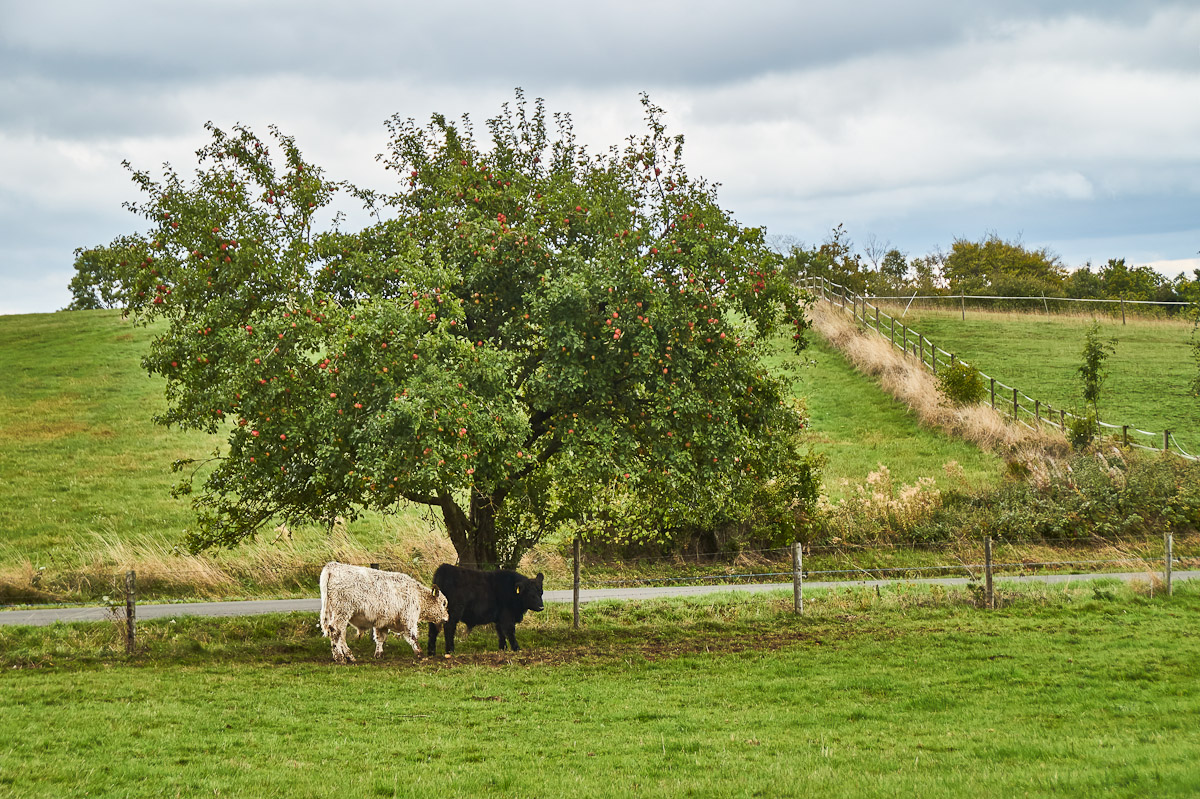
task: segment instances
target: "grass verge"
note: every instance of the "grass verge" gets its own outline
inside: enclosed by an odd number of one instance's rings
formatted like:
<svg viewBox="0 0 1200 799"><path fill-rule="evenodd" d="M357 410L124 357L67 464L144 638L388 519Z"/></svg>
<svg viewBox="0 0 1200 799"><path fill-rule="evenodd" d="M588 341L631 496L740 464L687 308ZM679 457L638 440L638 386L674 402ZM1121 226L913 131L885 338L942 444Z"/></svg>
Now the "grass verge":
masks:
<svg viewBox="0 0 1200 799"><path fill-rule="evenodd" d="M517 634L526 649L516 655L495 653L487 630L468 636L454 660L417 660L393 639L380 661L336 668L310 614L231 620L182 619L144 625L145 649L131 658L95 648L108 632L103 624L0 630L5 723L0 726L0 789L14 797L209 795L276 796L550 795L737 796L1189 796L1200 790L1194 759L1200 733L1191 721L1200 710L1199 593L1185 586L1170 600L1115 584L1006 593L1006 607L990 613L975 609L970 594L907 586L881 593L848 590L809 597L805 617L789 614L790 596L715 598L585 606L583 631L569 629L569 608L553 607L530 617Z"/></svg>

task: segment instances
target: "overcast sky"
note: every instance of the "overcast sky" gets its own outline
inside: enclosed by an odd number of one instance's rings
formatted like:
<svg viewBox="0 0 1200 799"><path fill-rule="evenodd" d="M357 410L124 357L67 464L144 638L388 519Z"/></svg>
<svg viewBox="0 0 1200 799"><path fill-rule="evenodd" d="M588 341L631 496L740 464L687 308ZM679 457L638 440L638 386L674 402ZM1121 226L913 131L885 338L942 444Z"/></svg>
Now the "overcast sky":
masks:
<svg viewBox="0 0 1200 799"><path fill-rule="evenodd" d="M484 3L374 2L73 2L0 0L0 314L52 311L68 304L74 248L106 243L141 226L120 204L138 196L120 161L154 171L164 160L188 174L208 120L224 128L243 122L261 133L274 122L332 177L384 190L394 187L373 157L387 145L383 121L395 113L425 121L432 112L471 114L480 127L520 85L529 98L544 97L549 111L571 111L578 137L598 150L641 130L640 91L668 110L669 131L686 135L689 171L721 184L720 200L741 223L816 245L843 222L856 245L887 242L912 256L992 234L1056 252L1069 267L1120 257L1171 274L1200 267L1200 3L926 0L843 3L620 0L585 4L523 0Z"/></svg>

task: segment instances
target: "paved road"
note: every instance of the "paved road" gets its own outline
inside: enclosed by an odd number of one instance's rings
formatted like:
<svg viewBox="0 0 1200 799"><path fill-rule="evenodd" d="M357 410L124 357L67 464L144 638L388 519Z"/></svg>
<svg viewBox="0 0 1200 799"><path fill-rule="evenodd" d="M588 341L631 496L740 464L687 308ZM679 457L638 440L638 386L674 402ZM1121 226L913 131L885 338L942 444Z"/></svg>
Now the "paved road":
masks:
<svg viewBox="0 0 1200 799"><path fill-rule="evenodd" d="M139 604L136 611L138 619L170 618L187 615L216 616L235 616L298 611L319 613L320 599L312 598L288 600L254 600L196 603L154 604ZM693 596L734 591L750 593L791 590L791 583L642 587L580 590L580 603L607 600L625 601L675 596ZM0 611L0 625L26 625L43 626L58 622L93 621L107 619L107 610L102 607L72 607L44 609ZM1067 575L1061 574L998 578L996 583L1067 583L1101 579L1146 580L1147 572L1130 573L1083 574ZM962 585L969 582L968 577L904 580L872 580L827 582L805 581L804 589L819 589L884 586L902 584ZM571 590L545 591L544 601L554 603L572 603ZM1173 580L1200 579L1200 571L1173 572Z"/></svg>

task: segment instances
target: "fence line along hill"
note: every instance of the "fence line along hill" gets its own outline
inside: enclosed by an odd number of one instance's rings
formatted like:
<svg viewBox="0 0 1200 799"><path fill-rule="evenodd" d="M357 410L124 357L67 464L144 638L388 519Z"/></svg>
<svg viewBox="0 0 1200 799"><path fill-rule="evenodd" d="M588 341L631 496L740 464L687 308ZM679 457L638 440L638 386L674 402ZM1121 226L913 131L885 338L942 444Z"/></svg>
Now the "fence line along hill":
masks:
<svg viewBox="0 0 1200 799"><path fill-rule="evenodd" d="M926 335L903 322L903 314L899 317L885 311L870 298L820 277L808 276L802 279L802 286L819 301L842 312L904 353L933 375L937 375L939 369L960 360L968 365L972 365L932 341ZM1013 421L1031 430L1045 427L1065 432L1071 421L1081 417L1063 406L1063 401L1055 405L979 370L988 387L987 403L994 409L1009 416ZM1125 445L1142 450L1167 451L1190 460L1197 460L1190 437L1184 439L1190 444L1187 448L1182 445L1177 431L1165 426L1160 430L1147 430L1135 420L1122 420L1118 424L1102 420L1098 423L1107 435ZM1078 360L1076 352L1071 356Z"/></svg>

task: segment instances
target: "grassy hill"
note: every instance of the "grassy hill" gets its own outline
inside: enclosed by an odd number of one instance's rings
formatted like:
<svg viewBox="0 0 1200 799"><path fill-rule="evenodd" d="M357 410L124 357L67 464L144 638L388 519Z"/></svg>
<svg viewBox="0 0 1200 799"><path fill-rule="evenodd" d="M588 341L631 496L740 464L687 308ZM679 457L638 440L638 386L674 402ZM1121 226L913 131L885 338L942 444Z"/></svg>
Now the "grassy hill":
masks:
<svg viewBox="0 0 1200 799"><path fill-rule="evenodd" d="M810 415L810 439L813 449L827 456L824 474L825 491L831 500L838 500L885 465L895 486L915 484L922 477L934 477L940 486L967 489L995 482L1003 468L999 458L973 445L919 425L910 408L886 393L874 382L855 371L850 362L815 333L804 357L811 363L796 373L795 394L805 399ZM776 360L777 365L794 357L780 355Z"/></svg>
<svg viewBox="0 0 1200 799"><path fill-rule="evenodd" d="M968 311L965 322L959 312L912 309L904 321L946 351L952 352L993 377L1057 408L1078 411L1083 407L1081 385L1077 371L1081 363L1085 335L1093 319L1076 316ZM1124 326L1119 319L1099 318L1104 339L1117 338L1116 352L1106 361L1111 373L1103 388L1100 410L1102 420L1111 424L1126 424L1153 432L1169 429L1183 448L1191 454L1200 454L1200 400L1190 395L1190 386L1198 371L1191 352L1192 323L1130 318ZM1156 443L1139 437L1139 443Z"/></svg>
<svg viewBox="0 0 1200 799"><path fill-rule="evenodd" d="M152 415L164 406L162 381L148 377L139 364L153 333L123 320L116 311L0 316L0 351L6 354L6 379L0 382L0 487L7 500L0 504L0 564L68 568L100 562L122 563L149 558L166 558L194 518L189 502L171 497L171 462L184 457L203 458L218 444L206 435L164 428L152 422ZM280 556L317 560L352 547L377 552L395 540L397 525L410 531L429 530L415 512L394 519L368 518L350 526L332 541L325 530L300 531ZM266 541L233 554L243 558L261 556Z"/></svg>
<svg viewBox="0 0 1200 799"><path fill-rule="evenodd" d="M163 406L162 383L145 375L139 360L154 333L123 320L116 311L0 316L0 349L7 354L8 379L0 383L0 484L9 500L0 507L0 523L7 532L0 546L0 563L63 566L167 554L194 518L188 501L170 498L171 462L184 457L202 458L218 444L202 434L182 432L153 424L152 415ZM964 443L918 426L908 409L853 371L843 358L814 336L809 365L797 370L796 394L806 398L812 417L812 446L827 455L827 491L835 500L885 463L898 486L928 475L965 486L993 480L999 469L996 458ZM413 509L394 518L370 517L351 525L340 541L330 542L325 530L299 531L289 543L297 556L320 560L336 549L353 547L378 554L399 535L428 535L431 525ZM793 367L796 359L781 349L774 365ZM232 557L250 557L242 549ZM944 469L953 462L953 477Z"/></svg>

